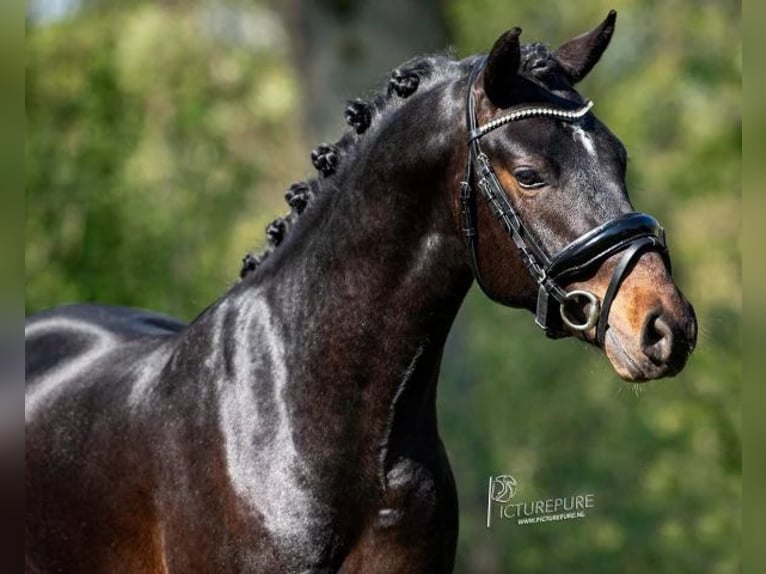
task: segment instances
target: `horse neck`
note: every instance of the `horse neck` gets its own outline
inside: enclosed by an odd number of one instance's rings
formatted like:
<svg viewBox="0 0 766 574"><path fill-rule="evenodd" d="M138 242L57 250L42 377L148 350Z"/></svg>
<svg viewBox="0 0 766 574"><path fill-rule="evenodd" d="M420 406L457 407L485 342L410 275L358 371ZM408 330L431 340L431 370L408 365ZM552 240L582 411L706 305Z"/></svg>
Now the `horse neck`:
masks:
<svg viewBox="0 0 766 574"><path fill-rule="evenodd" d="M253 385L265 385L264 377L282 389L279 395L288 407L281 412L290 418L292 436L317 436L316 428L323 429L322 440L332 445L342 444L356 456L370 451L369 444L381 445L383 460L400 435L407 435L411 449L417 441L413 435L428 441L436 438L435 385L442 351L449 330L472 279L451 205L455 198L458 173L456 155L462 140L456 113L444 108L450 104L443 93L418 94L377 130L376 136L332 178L333 189L325 188L251 280L245 280L217 305L217 313L232 316L231 331L221 336L238 350L229 354L249 358L232 364L241 364L253 374ZM426 124L437 136L419 131Z"/></svg>

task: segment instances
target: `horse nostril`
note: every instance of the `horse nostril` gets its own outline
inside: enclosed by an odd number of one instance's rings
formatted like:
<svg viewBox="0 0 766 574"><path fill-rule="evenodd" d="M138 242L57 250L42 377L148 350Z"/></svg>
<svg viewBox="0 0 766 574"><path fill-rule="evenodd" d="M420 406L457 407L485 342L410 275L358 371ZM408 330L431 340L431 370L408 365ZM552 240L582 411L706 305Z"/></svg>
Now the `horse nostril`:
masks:
<svg viewBox="0 0 766 574"><path fill-rule="evenodd" d="M665 363L670 359L673 349L673 332L671 327L658 311L650 312L645 321L641 335L641 348L645 355L653 362L658 364Z"/></svg>
<svg viewBox="0 0 766 574"><path fill-rule="evenodd" d="M698 333L698 323L693 308L689 305L689 317L686 324L686 335L688 343L689 352L693 351L696 346L697 339Z"/></svg>

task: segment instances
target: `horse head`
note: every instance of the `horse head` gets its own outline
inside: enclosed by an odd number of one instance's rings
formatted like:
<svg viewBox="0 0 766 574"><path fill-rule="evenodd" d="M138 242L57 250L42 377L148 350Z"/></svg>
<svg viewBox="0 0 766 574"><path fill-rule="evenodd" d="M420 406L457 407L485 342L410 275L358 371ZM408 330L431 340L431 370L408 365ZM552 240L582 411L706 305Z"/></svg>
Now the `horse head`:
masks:
<svg viewBox="0 0 766 574"><path fill-rule="evenodd" d="M678 374L696 345L697 324L693 309L673 280L663 228L649 215L635 213L626 186L627 153L623 144L591 111L591 105L574 88L590 72L609 44L617 15L612 11L598 27L569 41L553 52L541 44L520 45L520 28L511 29L499 37L487 57L475 59L467 85L466 102L469 156L461 185L460 199L454 202L454 216L461 224L469 246L468 255L476 279L490 298L507 305L536 311L538 324L552 337L572 335L603 348L618 375L629 381L642 381Z"/></svg>

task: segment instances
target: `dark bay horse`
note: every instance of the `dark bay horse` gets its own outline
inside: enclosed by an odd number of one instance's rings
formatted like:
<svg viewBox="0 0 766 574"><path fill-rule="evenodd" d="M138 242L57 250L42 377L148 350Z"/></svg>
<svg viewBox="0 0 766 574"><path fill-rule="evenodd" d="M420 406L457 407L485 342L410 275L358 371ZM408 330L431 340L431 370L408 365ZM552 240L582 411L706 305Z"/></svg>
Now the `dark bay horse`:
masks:
<svg viewBox="0 0 766 574"><path fill-rule="evenodd" d="M156 313L96 305L71 305L31 316L26 329L26 570L34 573L451 572L458 529L456 489L437 427L435 396L444 343L461 302L475 278L488 295L503 304L535 311L536 322L552 337L571 335L602 348L621 378L638 382L678 374L696 344L696 322L692 308L672 281L663 231L652 217L633 212L625 187L626 151L573 87L588 74L610 42L616 18L612 12L601 25L551 51L541 44L521 45L517 27L501 36L488 55L456 60L446 56L420 57L395 70L386 89L369 101L352 100L345 114L352 129L335 145L323 144L311 155L319 177L289 190L290 215L268 226L269 251L245 259L241 280L188 325Z"/></svg>

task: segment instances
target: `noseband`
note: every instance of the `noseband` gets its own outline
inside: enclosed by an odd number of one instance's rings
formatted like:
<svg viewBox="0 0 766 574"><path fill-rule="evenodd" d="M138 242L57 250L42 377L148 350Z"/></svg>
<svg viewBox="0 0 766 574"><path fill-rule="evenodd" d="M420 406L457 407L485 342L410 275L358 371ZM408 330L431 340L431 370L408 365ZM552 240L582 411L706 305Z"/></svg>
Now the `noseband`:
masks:
<svg viewBox="0 0 766 574"><path fill-rule="evenodd" d="M483 281L478 263L475 199L471 183L473 178L494 215L514 242L527 269L539 286L535 321L549 337L556 338L570 335L552 323L551 318L557 305L561 320L570 330L583 332L596 326L596 339L600 346L604 344L610 308L624 279L637 261L647 251L659 251L670 271L670 264L663 228L651 215L635 212L624 214L606 222L580 236L555 254L549 255L524 222L497 177L486 155L482 152L479 141L486 134L508 123L530 118L544 118L573 123L586 116L593 104L590 100L579 109L567 110L545 105L519 106L510 109L506 114L483 125L478 125L472 87L484 63L483 57L474 64L468 81L466 100L469 154L460 192L461 213L464 236L470 252L470 260L475 279L487 296L496 299ZM608 258L620 252L624 252L616 266L602 302L592 292L583 290L567 291L561 286L591 274ZM585 321L571 315L573 305L585 303Z"/></svg>

